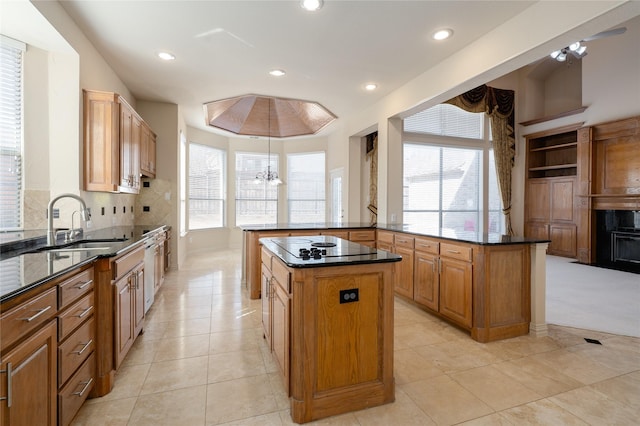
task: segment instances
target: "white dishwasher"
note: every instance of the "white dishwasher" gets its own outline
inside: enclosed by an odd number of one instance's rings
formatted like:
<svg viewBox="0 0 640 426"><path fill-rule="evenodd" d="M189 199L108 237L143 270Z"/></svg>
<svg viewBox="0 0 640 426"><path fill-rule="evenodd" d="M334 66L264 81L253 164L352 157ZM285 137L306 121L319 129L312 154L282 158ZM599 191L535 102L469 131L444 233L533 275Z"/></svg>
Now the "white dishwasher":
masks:
<svg viewBox="0 0 640 426"><path fill-rule="evenodd" d="M154 302L155 286L154 279L155 281L155 261L156 245L155 236L150 238L145 242L144 265L144 312L146 313Z"/></svg>

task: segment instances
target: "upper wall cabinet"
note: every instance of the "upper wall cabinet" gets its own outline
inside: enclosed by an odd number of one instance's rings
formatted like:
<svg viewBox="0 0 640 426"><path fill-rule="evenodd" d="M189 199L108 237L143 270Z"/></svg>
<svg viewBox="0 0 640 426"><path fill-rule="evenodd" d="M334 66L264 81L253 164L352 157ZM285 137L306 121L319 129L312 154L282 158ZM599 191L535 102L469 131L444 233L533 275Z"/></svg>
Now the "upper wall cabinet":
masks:
<svg viewBox="0 0 640 426"><path fill-rule="evenodd" d="M141 148L140 152L141 158L140 164L141 172L144 177L155 178L156 170L156 136L147 124L143 122L141 132Z"/></svg>
<svg viewBox="0 0 640 426"><path fill-rule="evenodd" d="M146 176L155 177L155 136L149 127L128 103L116 93L84 90L84 190L89 191L139 193L141 178L144 170ZM153 150L149 147L153 138ZM141 152L144 144L144 153Z"/></svg>

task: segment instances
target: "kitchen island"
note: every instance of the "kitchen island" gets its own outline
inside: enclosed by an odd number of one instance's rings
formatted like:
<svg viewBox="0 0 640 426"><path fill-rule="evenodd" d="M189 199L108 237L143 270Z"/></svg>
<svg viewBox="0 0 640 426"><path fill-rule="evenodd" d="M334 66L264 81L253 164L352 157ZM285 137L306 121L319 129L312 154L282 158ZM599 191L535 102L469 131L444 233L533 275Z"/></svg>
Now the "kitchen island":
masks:
<svg viewBox="0 0 640 426"><path fill-rule="evenodd" d="M293 421L303 423L339 414L393 402L395 398L393 371L393 266L402 258L391 253L331 236L296 236L298 237L261 238L261 270L263 321L264 334L283 379L290 401L290 410Z"/></svg>
<svg viewBox="0 0 640 426"><path fill-rule="evenodd" d="M241 226L243 233L243 242L242 254L243 268L242 283L248 290L251 299L259 299L261 295L260 274L260 247L259 238L265 238L311 235L328 235L374 247L376 243L376 229L370 225L362 223L310 223L298 224L276 223L274 224L250 225Z"/></svg>

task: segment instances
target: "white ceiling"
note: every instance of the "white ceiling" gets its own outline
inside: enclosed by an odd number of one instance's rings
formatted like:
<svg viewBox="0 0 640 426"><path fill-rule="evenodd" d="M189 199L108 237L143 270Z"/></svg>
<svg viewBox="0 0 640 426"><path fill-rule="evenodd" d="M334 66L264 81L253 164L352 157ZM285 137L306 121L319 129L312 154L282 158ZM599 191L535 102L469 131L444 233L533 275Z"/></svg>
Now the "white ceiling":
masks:
<svg viewBox="0 0 640 426"><path fill-rule="evenodd" d="M179 104L189 126L206 129L202 105L207 102L251 93L316 101L339 117L346 117L369 106L506 22L536 2L532 1L353 1L327 0L320 11L313 13L303 10L297 0L281 1L132 1L63 0L61 4L137 99ZM430 35L441 27L454 29L454 37L444 42L435 42ZM162 62L155 54L163 49L176 55L176 61ZM267 73L274 68L286 69L286 77L274 78ZM372 81L380 87L374 92L365 92L363 85Z"/></svg>
<svg viewBox="0 0 640 426"><path fill-rule="evenodd" d="M319 12L311 13L302 9L297 1L102 1L66 0L60 3L101 53L137 99L176 103L182 107L188 125L204 128L203 103L250 93L317 101L339 117L343 117L374 102L528 7L533 2L521 1L500 2L409 1L327 1ZM431 33L443 27L455 29L454 38L439 43L431 39ZM160 61L155 55L162 49L176 54L177 59L169 63ZM286 76L278 79L267 74L273 68L286 69ZM366 82L375 82L379 87L375 93L366 92L363 87Z"/></svg>

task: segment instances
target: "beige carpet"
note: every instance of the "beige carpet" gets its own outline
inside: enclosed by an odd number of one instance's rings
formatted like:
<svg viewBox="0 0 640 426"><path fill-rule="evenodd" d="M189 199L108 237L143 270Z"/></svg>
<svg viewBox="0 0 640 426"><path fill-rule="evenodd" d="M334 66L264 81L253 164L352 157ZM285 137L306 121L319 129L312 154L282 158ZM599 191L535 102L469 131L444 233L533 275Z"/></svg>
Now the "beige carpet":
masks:
<svg viewBox="0 0 640 426"><path fill-rule="evenodd" d="M547 274L546 315L547 323L612 333L620 335L640 337L640 274L636 274L574 263L573 259L547 255Z"/></svg>

